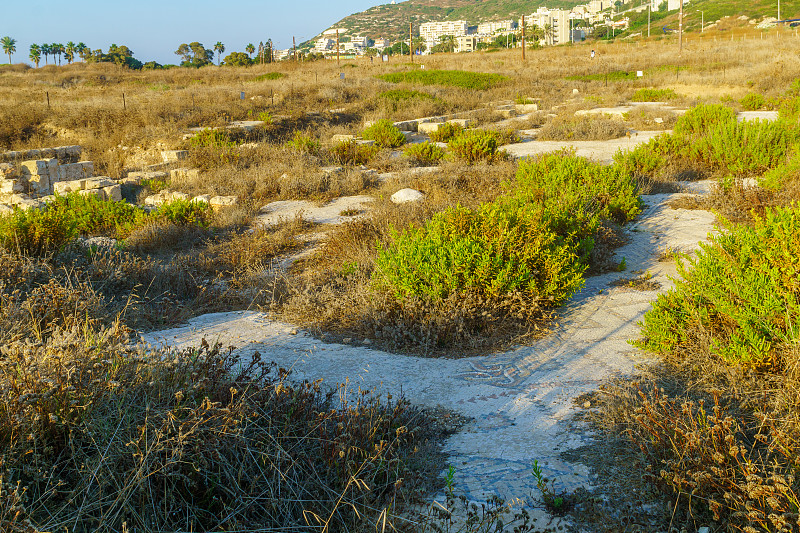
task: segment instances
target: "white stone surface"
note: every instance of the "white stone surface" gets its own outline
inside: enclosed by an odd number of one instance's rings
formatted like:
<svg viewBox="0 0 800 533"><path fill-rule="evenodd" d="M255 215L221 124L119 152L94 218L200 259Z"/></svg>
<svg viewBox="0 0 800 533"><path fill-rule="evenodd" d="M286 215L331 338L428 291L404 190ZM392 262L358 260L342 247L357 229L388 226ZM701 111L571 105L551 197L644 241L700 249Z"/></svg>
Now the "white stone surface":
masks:
<svg viewBox="0 0 800 533"><path fill-rule="evenodd" d="M629 137L624 137L607 141L541 141L537 140L502 146L504 150L514 157L519 158L533 157L542 154L567 149L574 149L577 155L602 163L609 164L613 162L613 156L618 149L631 150L640 144L647 143L651 139L666 131L642 131L635 133Z"/></svg>
<svg viewBox="0 0 800 533"><path fill-rule="evenodd" d="M288 200L272 202L262 208L259 215L255 218L254 223L264 226L272 226L283 220L293 220L296 216L300 216L307 221L319 224L339 224L356 219L367 211L367 205L375 200L368 196L359 195L357 196L341 197L320 206L307 201L299 200ZM354 215L341 215L355 210L361 213Z"/></svg>
<svg viewBox="0 0 800 533"><path fill-rule="evenodd" d="M420 201L424 199L424 194L417 190L409 188L404 188L394 193L390 198L393 203L398 204Z"/></svg>

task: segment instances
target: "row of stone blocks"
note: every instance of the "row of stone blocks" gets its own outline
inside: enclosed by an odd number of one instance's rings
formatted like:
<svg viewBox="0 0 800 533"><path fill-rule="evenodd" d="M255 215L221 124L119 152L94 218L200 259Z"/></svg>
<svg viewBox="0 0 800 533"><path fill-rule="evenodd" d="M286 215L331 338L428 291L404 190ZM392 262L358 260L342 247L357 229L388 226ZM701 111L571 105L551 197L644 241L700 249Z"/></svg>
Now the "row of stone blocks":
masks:
<svg viewBox="0 0 800 533"><path fill-rule="evenodd" d="M12 162L45 159L56 159L61 163L70 163L79 161L82 153L82 147L78 145L71 145L52 148L34 149L22 151L9 151L0 153L0 162Z"/></svg>

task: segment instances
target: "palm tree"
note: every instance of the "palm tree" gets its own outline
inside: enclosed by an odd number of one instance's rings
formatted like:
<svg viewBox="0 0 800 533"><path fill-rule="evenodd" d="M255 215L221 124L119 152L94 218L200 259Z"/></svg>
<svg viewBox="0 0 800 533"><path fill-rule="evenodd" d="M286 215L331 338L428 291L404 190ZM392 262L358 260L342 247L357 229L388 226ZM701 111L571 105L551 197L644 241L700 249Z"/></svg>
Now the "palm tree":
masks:
<svg viewBox="0 0 800 533"><path fill-rule="evenodd" d="M221 53L224 53L225 49L225 47L223 43L219 41L214 45L214 49L217 53L218 57L218 64L219 66L220 62Z"/></svg>
<svg viewBox="0 0 800 533"><path fill-rule="evenodd" d="M447 49L451 52L453 52L455 48L456 44L456 37L453 35L440 35L440 41L443 46L443 48Z"/></svg>
<svg viewBox="0 0 800 533"><path fill-rule="evenodd" d="M42 43L44 44L39 45L40 52L44 55L45 59L46 65L48 64L48 57L51 52L50 45L46 43Z"/></svg>
<svg viewBox="0 0 800 533"><path fill-rule="evenodd" d="M8 55L9 59L9 64L11 64L12 60L11 58L12 54L16 52L16 40L7 36L0 39L0 44L2 44L3 51Z"/></svg>
<svg viewBox="0 0 800 533"><path fill-rule="evenodd" d="M83 42L79 42L75 47L76 52L85 62L91 54L91 49L86 46Z"/></svg>
<svg viewBox="0 0 800 533"><path fill-rule="evenodd" d="M61 63L61 56L64 52L64 45L60 43L51 43L51 52L54 56L54 60L56 57L58 60L59 67Z"/></svg>
<svg viewBox="0 0 800 533"><path fill-rule="evenodd" d="M70 65L74 59L74 57L76 50L76 46L71 40L66 44L65 51L65 57Z"/></svg>
<svg viewBox="0 0 800 533"><path fill-rule="evenodd" d="M245 49L249 56L253 56L252 55L255 51L255 46L251 43L249 43L245 48Z"/></svg>
<svg viewBox="0 0 800 533"><path fill-rule="evenodd" d="M40 63L41 55L41 50L39 45L35 44L30 44L29 59L35 63L36 68L38 68Z"/></svg>

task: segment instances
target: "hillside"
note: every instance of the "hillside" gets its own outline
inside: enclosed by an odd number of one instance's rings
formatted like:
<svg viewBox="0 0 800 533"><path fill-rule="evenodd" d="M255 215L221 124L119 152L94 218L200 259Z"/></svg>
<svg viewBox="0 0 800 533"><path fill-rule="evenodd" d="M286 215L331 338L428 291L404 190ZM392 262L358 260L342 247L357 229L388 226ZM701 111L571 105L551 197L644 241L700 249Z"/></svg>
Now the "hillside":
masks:
<svg viewBox="0 0 800 533"><path fill-rule="evenodd" d="M585 2L579 0L408 0L400 3L379 5L359 13L353 14L331 25L330 28L344 28L355 34L367 35L372 38L383 37L390 40L397 40L407 36L409 22L413 22L415 27L424 22L444 20L466 20L471 26L487 20L515 19L524 14L529 14L542 6L554 8L570 8Z"/></svg>

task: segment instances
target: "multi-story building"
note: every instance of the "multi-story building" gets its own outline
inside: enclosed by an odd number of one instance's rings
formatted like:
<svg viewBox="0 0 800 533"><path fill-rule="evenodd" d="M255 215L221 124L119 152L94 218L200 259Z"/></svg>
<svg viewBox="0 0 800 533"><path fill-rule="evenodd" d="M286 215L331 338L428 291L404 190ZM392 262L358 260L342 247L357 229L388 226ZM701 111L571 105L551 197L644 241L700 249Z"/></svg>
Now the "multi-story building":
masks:
<svg viewBox="0 0 800 533"><path fill-rule="evenodd" d="M379 38L374 40L374 47L378 50L383 50L391 46L391 42L387 39L383 38Z"/></svg>
<svg viewBox="0 0 800 533"><path fill-rule="evenodd" d="M662 3L665 1L667 1L667 10L670 11L675 10L679 10L681 1L682 0L652 0L651 7L651 11L657 11ZM684 9L688 3L689 5L689 0L684 0Z"/></svg>
<svg viewBox="0 0 800 533"><path fill-rule="evenodd" d="M424 23L420 25L420 35L425 42L428 50L440 43L440 37L447 35L451 35L457 37L467 35L468 25L464 19L457 21L448 21Z"/></svg>
<svg viewBox="0 0 800 533"><path fill-rule="evenodd" d="M570 11L566 10L549 10L546 8L540 8L534 13L525 17L525 22L526 28L534 25L544 32L543 38L540 44L547 45L555 45L567 43L571 41L571 36Z"/></svg>
<svg viewBox="0 0 800 533"><path fill-rule="evenodd" d="M516 27L516 23L512 20L495 21L489 21L478 24L477 29L477 35L490 35L496 33L513 31Z"/></svg>
<svg viewBox="0 0 800 533"><path fill-rule="evenodd" d="M477 35L463 35L456 38L456 45L455 52L471 52L475 51L478 41Z"/></svg>
<svg viewBox="0 0 800 533"><path fill-rule="evenodd" d="M327 37L322 37L316 40L314 47L310 50L315 53L323 53L332 49L335 48L336 41Z"/></svg>

